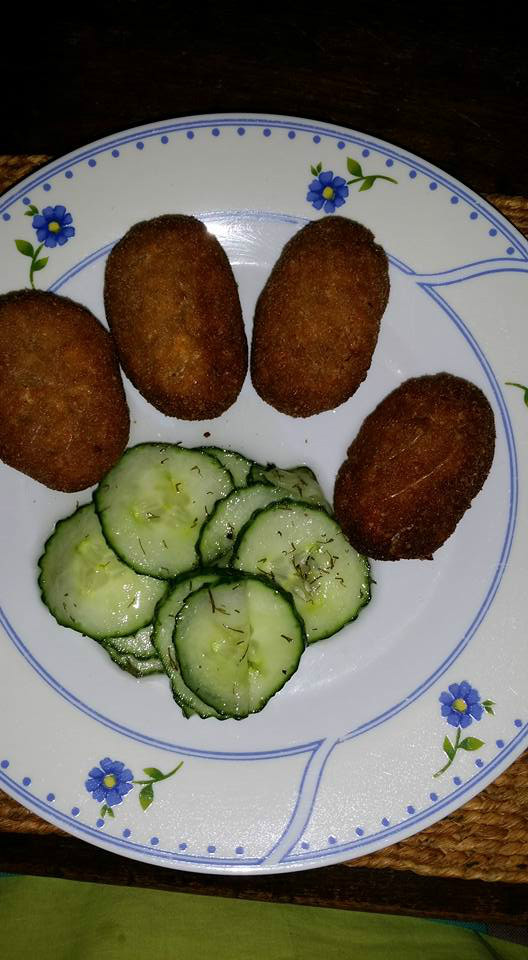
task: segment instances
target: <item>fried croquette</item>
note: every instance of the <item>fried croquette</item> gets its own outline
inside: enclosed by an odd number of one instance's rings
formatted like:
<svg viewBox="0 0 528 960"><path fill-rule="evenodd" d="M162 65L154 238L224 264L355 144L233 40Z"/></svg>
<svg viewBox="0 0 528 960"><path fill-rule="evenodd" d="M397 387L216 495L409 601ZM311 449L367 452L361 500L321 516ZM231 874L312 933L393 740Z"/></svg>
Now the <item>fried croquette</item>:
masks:
<svg viewBox="0 0 528 960"><path fill-rule="evenodd" d="M483 486L493 460L495 440L494 416L490 404L480 389L466 380L447 373L439 373L407 380L385 398L365 420L337 475L334 493L334 506L336 517L352 545L360 552L379 560L428 559L451 536L461 518Z"/></svg>
<svg viewBox="0 0 528 960"><path fill-rule="evenodd" d="M374 242L373 234L363 225L339 216L328 216L303 228L286 244L258 300L254 321L251 361L251 375L254 386L262 399L281 412L297 417L307 417L338 406L350 398L367 375L378 336L380 323L389 295L388 261L383 249Z"/></svg>
<svg viewBox="0 0 528 960"><path fill-rule="evenodd" d="M0 295L0 457L4 462L53 489L64 491L78 491L97 483L118 458L127 444L129 433L129 414L114 346L110 335L87 308L66 298L42 291L22 290Z"/></svg>
<svg viewBox="0 0 528 960"><path fill-rule="evenodd" d="M237 399L247 371L247 345L237 287L227 256L218 241L198 219L182 215L165 215L133 226L111 251L106 268L104 294L106 315L124 371L145 398L166 415L188 420L216 418L226 411Z"/></svg>

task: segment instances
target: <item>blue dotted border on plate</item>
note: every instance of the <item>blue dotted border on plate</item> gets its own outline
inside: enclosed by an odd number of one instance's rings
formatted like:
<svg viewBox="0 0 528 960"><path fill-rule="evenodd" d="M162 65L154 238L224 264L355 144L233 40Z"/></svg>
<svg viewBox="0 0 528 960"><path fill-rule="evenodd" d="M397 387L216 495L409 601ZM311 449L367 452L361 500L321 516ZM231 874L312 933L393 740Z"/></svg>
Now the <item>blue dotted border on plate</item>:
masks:
<svg viewBox="0 0 528 960"><path fill-rule="evenodd" d="M157 859L192 865L209 865L213 863L217 866L257 866L265 861L270 852L263 857L244 857L245 849L239 845L234 849L235 857L213 857L216 850L215 844L209 844L207 848L208 857L198 853L193 855L188 852L189 843L181 840L177 846L177 850L167 849L160 846L160 837L152 836L146 844L129 840L133 832L128 827L121 830L121 837L108 833L104 833L104 842L122 850L153 856ZM45 802L39 797L20 786L18 782L4 772L10 765L8 760L4 759L0 762L0 782L11 795L17 796L30 807L35 808L48 819L53 819L57 824L71 828L72 832L81 834L97 843L100 842L102 826L109 822L99 818L95 821L95 828L79 821L80 807L73 806L69 815L55 807L56 795L48 792Z"/></svg>
<svg viewBox="0 0 528 960"><path fill-rule="evenodd" d="M506 251L508 255L518 252L524 261L528 259L528 251L526 245L501 217L482 201L470 194L462 185L456 184L441 171L431 167L417 157L407 154L382 141L378 142L350 131L339 131L306 121L278 117L269 119L260 117L226 117L216 116L166 122L160 125L136 129L91 145L60 161L8 193L8 198L0 206L0 213L4 214L11 205L24 196L23 202L30 203L28 192L45 183L47 190L51 189L50 179L63 172L69 180L73 175L72 167L85 162L92 168L96 167L98 154L109 152L117 159L120 155L118 147L132 143L142 152L148 140L159 137L161 144L169 144L168 134L185 134L187 140L193 140L197 130L209 130L215 136L220 136L223 128L235 128L240 135L245 134L247 128L261 129L264 136L269 137L273 131L287 131L286 142L295 140L298 132L312 134L312 141L319 144L323 139L334 140L341 151L348 143L361 147L364 158L375 152L386 157L386 166L392 167L396 161L409 168L409 177L416 179L419 172L429 179L431 189L437 189L439 184L450 191L450 202L463 200L471 209L470 218L476 220L479 215L494 225L495 233L489 233L493 236L499 233L510 241L511 250Z"/></svg>
<svg viewBox="0 0 528 960"><path fill-rule="evenodd" d="M481 759L474 761L480 772L464 782L458 775L452 778L455 784L462 787L441 798L435 791L429 794L432 805L424 808L417 813L414 805L408 803L403 819L393 824L386 816L381 819L382 830L366 833L364 827L358 826L354 829L355 836L351 841L341 842L333 833L328 836L326 848L313 849L307 841L301 840L302 832L279 861L288 865L318 860L360 848L378 839L395 836L411 824L415 825L428 818L433 810L441 810L484 779L507 756L525 739L528 733L528 725L518 718L512 722L519 731L507 745L501 738L495 742L500 754L486 765ZM106 833L105 842L120 848L165 860L191 865L240 866L258 866L264 864L279 844L281 837L264 857L244 857L245 849L239 845L235 848L235 857L214 857L217 847L211 842L207 847L207 855L185 853L189 846L187 841L178 842L178 851L160 847L160 837L152 836L148 843L128 842L133 832L125 827L121 832L121 837ZM5 772L10 767L10 761L3 757L0 763L0 781L10 793L18 796L45 815L84 834L89 838L98 840L105 822L101 817L97 819L95 828L77 821L81 808L72 806L70 816L55 807L56 795L50 791L46 796L46 803L27 789L32 779L24 775L20 784ZM311 759L305 768L299 792L298 801L301 795L303 784ZM286 836L294 816L294 810L282 836ZM292 853L298 846L304 853ZM310 821L308 815L305 825Z"/></svg>
<svg viewBox="0 0 528 960"><path fill-rule="evenodd" d="M470 790L474 790L475 786L488 777L490 773L528 737L528 724L517 718L512 723L520 731L507 743L502 739L496 740L496 746L499 752L495 759L486 764L480 757L474 762L479 771L464 782L460 776L455 776L451 779L458 788L442 797L436 792L432 791L428 795L432 803L416 813L416 807L410 803L405 809L406 816L394 824L385 816L380 820L383 829L366 834L362 827L355 828L355 837L351 840L341 842L332 834L328 836L326 848L314 849L306 841L301 839L312 815L316 791L302 830L283 857L280 862L289 864L322 859L330 855L334 856L336 851L345 854L388 836L396 837L398 833L408 829L409 825L415 825L430 817L432 812L443 810L455 800L461 798ZM320 783L324 768L332 752L330 750L319 773L318 783ZM297 846L310 853L293 853Z"/></svg>
<svg viewBox="0 0 528 960"><path fill-rule="evenodd" d="M73 805L69 815L55 806L56 794L50 791L46 795L47 807L41 798L26 789L32 782L30 777L24 776L20 784L5 772L10 767L10 760L4 757L0 761L0 781L10 793L22 797L23 801L36 808L47 817L71 827L77 832L87 834L89 838L95 838L108 821L100 817L95 820L95 828L79 820L80 807ZM256 865L264 863L273 853L290 830L296 816L302 796L304 785L310 769L321 743L318 743L309 755L301 776L292 811L282 832L263 857L245 857L245 848L239 845L235 849L235 859L223 856L214 859L215 865ZM182 853L190 847L188 841L183 841L178 844L179 853L161 848L156 854L166 859L175 860L190 864L210 864L217 849L216 844L210 843L207 848L208 857L204 858L202 854ZM158 847L160 841L158 837L150 837L149 846L136 842L126 843L133 831L126 827L119 838L111 834L105 834L105 841L138 852L152 851L150 847Z"/></svg>

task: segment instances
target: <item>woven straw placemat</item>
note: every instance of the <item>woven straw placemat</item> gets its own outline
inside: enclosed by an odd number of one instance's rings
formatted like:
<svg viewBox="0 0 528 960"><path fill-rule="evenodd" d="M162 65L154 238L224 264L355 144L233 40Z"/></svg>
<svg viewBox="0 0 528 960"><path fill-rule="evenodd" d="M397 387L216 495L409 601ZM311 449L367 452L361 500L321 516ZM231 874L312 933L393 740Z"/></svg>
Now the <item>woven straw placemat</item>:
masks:
<svg viewBox="0 0 528 960"><path fill-rule="evenodd" d="M527 752L490 786L454 813L418 834L375 853L350 862L349 867L389 868L395 870L410 870L423 875L521 883L528 883L528 754ZM61 835L62 831L36 817L0 790L0 832L40 835ZM46 155L28 156L0 156L0 193L49 160ZM487 199L522 232L528 236L528 198L488 195Z"/></svg>

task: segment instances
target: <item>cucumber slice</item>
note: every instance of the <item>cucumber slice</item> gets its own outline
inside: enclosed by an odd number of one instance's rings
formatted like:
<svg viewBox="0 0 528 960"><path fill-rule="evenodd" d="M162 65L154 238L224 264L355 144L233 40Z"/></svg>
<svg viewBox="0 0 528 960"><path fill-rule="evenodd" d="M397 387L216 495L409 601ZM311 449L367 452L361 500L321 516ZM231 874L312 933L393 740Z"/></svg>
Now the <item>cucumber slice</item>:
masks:
<svg viewBox="0 0 528 960"><path fill-rule="evenodd" d="M288 491L266 484L254 484L248 487L233 490L226 498L217 502L211 515L202 526L198 540L197 549L203 564L227 566L231 560L234 545L241 530L255 511L261 509L271 503L279 501L289 496Z"/></svg>
<svg viewBox="0 0 528 960"><path fill-rule="evenodd" d="M188 597L177 616L174 631L174 643L184 682L192 691L221 714L238 719L261 710L271 697L280 690L297 669L304 646L304 633L301 621L287 595L275 586L256 577L242 577L203 586Z"/></svg>
<svg viewBox="0 0 528 960"><path fill-rule="evenodd" d="M167 585L162 581L137 574L118 559L103 537L93 503L81 507L72 515L58 522L53 533L46 543L43 554L39 560L40 573L39 582L43 601L59 623L98 640L133 634L152 621L156 605L167 591Z"/></svg>
<svg viewBox="0 0 528 960"><path fill-rule="evenodd" d="M238 452L213 446L206 446L199 449L215 457L231 474L235 487L246 487L248 475L255 462L248 459Z"/></svg>
<svg viewBox="0 0 528 960"><path fill-rule="evenodd" d="M117 555L135 571L162 579L169 579L197 565L196 541L203 521L211 512L217 500L227 495L233 488L232 476L215 458L199 450L191 450L174 445L157 443L145 443L129 449L104 477L94 494L94 500L105 538Z"/></svg>
<svg viewBox="0 0 528 960"><path fill-rule="evenodd" d="M108 639L107 643L114 649L117 654L130 655L138 659L146 659L158 656L151 640L153 629L152 623L131 635L123 637L113 637Z"/></svg>
<svg viewBox="0 0 528 960"><path fill-rule="evenodd" d="M268 576L291 594L297 611L304 621L308 644L330 636L357 617L360 610L370 599L370 575L368 560L356 552L346 539L338 524L321 507L294 501L284 501L267 507L255 515L241 532L234 549L233 562L234 568Z"/></svg>
<svg viewBox="0 0 528 960"><path fill-rule="evenodd" d="M138 658L132 654L127 654L119 653L108 641L102 641L101 644L108 654L114 663L134 677L138 679L155 674L161 674L165 671L158 657Z"/></svg>
<svg viewBox="0 0 528 960"><path fill-rule="evenodd" d="M152 638L154 648L170 681L174 698L186 716L196 713L203 718L214 716L219 718L217 711L205 703L190 690L183 680L173 644L173 636L175 619L187 597L194 591L207 584L217 583L220 578L220 571L199 569L195 572L182 574L174 584L166 597L161 601L156 610Z"/></svg>
<svg viewBox="0 0 528 960"><path fill-rule="evenodd" d="M288 491L288 495L295 499L309 502L323 507L327 512L332 513L331 507L326 499L314 473L310 468L304 465L292 468L281 468L271 464L264 466L254 463L250 470L247 484L264 483L280 487Z"/></svg>

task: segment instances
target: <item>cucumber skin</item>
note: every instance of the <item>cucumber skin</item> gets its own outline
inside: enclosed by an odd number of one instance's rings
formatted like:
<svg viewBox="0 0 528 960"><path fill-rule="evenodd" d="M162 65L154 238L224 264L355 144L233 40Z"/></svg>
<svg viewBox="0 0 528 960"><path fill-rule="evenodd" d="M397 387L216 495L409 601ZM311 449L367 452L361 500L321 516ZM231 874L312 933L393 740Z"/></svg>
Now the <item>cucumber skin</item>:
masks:
<svg viewBox="0 0 528 960"><path fill-rule="evenodd" d="M245 571L232 570L232 575L220 578L213 586L216 587L224 583L231 583L237 580L255 580L260 582L265 586L274 590L281 595L288 602L293 616L299 624L304 652L308 646L304 622L300 616L295 606L292 595L277 583L267 577ZM262 705L259 709L247 714L239 716L234 716L213 708L217 711L218 715L215 719L223 720L232 719L238 721L246 719L253 714L261 712L274 695L280 691L297 670L302 656L302 652L296 669L284 682L281 686L276 688L273 693ZM177 655L177 648L175 637L178 617L176 617L173 633L173 645ZM191 574L196 575L194 569ZM207 589L202 587L198 590Z"/></svg>
<svg viewBox="0 0 528 960"><path fill-rule="evenodd" d="M334 515L331 505L326 499L314 470L305 464L301 464L291 467L279 467L275 464L270 462L263 466L255 462L250 469L247 480L247 486L251 486L260 483L267 485L280 487L281 483L277 480L273 480L268 477L267 473L273 470L279 470L285 473L293 473L301 469L307 471L311 476L321 494L322 499L317 501L313 499L306 498L305 502L320 506L334 519ZM299 496L295 499L302 499Z"/></svg>
<svg viewBox="0 0 528 960"><path fill-rule="evenodd" d="M233 566L237 558L239 545L245 533L259 514L276 509L286 507L299 507L312 510L316 512L322 512L328 517L328 513L323 508L300 500L285 499L271 504L261 510L256 510L242 528L234 545L231 563L234 571L239 569ZM367 588L366 594L361 598L354 615L343 621L336 629L321 636L315 640L306 642L306 647L335 635L348 624L354 622L362 611L370 602L372 598L371 584L373 582L369 560L363 554L357 554L363 562L365 569ZM333 516L329 517L334 521L343 535L347 539L341 528ZM294 600L291 594L283 590L291 599L297 613ZM262 577L278 587L279 585L270 578Z"/></svg>
<svg viewBox="0 0 528 960"><path fill-rule="evenodd" d="M253 466L259 466L257 463L238 451L216 446L201 446L191 449L196 449L211 456L219 462L227 471L232 477L234 489L239 489L248 484L248 480L249 474ZM248 467L244 484L238 484L231 468L224 463L217 453L222 453L230 455L248 463Z"/></svg>
<svg viewBox="0 0 528 960"><path fill-rule="evenodd" d="M265 472L276 468L276 464L269 462L263 465L256 463L250 468L247 479L247 484L248 486L260 483L271 486L275 485L265 476ZM258 476L257 473L258 470L262 471L262 476Z"/></svg>
<svg viewBox="0 0 528 960"><path fill-rule="evenodd" d="M161 662L154 657L141 660L130 654L121 654L115 650L109 643L103 641L99 644L105 651L113 662L122 670L128 673L136 679L143 679L147 676L163 675L164 671ZM151 662L150 668L147 664L149 659Z"/></svg>
<svg viewBox="0 0 528 960"><path fill-rule="evenodd" d="M49 544L62 524L68 521L75 514L90 503L81 505L71 514L65 517L60 518L56 523L50 535L45 541L43 550L37 562L37 566L40 571L37 582L38 583L40 599L48 612L55 620L60 625L70 629L74 630L84 636L99 642L105 641L110 639L117 634L102 634L97 636L93 636L85 633L81 625L76 622L62 620L51 611L45 599L44 590L41 582L44 572L41 565L47 550ZM140 626L136 626L127 633L119 634L120 637L131 636L150 624L153 618L149 618ZM167 581L167 589L154 608L154 613L159 603L165 599L169 586ZM119 560L127 567L128 565L118 557ZM132 573L137 573L129 567Z"/></svg>
<svg viewBox="0 0 528 960"><path fill-rule="evenodd" d="M152 625L152 620L150 624L142 628L133 635L129 635L126 637L114 637L105 639L105 643L108 643L118 655L125 656L131 656L138 660L148 660L157 657L156 651L152 644L151 640L152 630L151 630L149 639L150 649L140 653L137 652L133 649L128 648L127 642L134 638L138 634ZM155 608L156 610L159 603L165 598L163 596ZM120 644L125 648L120 650Z"/></svg>
<svg viewBox="0 0 528 960"><path fill-rule="evenodd" d="M266 483L270 485L276 485L265 476L268 471L278 469L282 470L286 472L294 471L301 468L307 470L312 476L315 482L319 485L318 479L313 469L304 464L298 464L293 467L278 467L278 465L272 462L262 465L254 462L249 472L247 482L247 486L259 483ZM258 471L262 471L262 476L258 476Z"/></svg>

